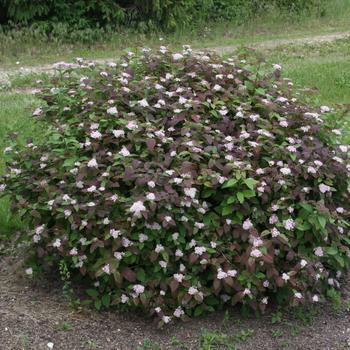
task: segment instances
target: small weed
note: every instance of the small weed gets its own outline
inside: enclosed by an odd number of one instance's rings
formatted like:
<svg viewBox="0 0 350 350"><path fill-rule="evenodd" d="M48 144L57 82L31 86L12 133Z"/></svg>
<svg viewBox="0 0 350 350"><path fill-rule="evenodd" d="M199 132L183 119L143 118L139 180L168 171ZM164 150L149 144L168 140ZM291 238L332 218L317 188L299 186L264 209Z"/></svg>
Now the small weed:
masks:
<svg viewBox="0 0 350 350"><path fill-rule="evenodd" d="M93 340L88 339L87 342L88 347L92 349L96 349L97 347L97 345L95 341Z"/></svg>
<svg viewBox="0 0 350 350"><path fill-rule="evenodd" d="M313 307L307 307L309 308L303 307L298 307L293 310L293 315L305 325L310 325L314 320L317 314L317 309Z"/></svg>
<svg viewBox="0 0 350 350"><path fill-rule="evenodd" d="M28 350L26 349L30 349L30 344L29 337L26 335L25 334L22 338L23 345L23 349Z"/></svg>
<svg viewBox="0 0 350 350"><path fill-rule="evenodd" d="M140 346L137 347L137 350L144 350L149 349L154 350L158 350L160 349L158 345L154 344L152 340L148 338L145 338Z"/></svg>
<svg viewBox="0 0 350 350"><path fill-rule="evenodd" d="M341 308L343 303L342 302L341 293L334 289L334 288L327 290L327 296L330 300L332 304L332 306L335 311L339 311Z"/></svg>
<svg viewBox="0 0 350 350"><path fill-rule="evenodd" d="M73 329L74 327L71 323L67 322L65 322L61 324L59 328L60 330L65 331L69 331Z"/></svg>
<svg viewBox="0 0 350 350"><path fill-rule="evenodd" d="M271 332L273 337L276 338L280 338L282 335L283 334L281 330L277 329L278 330L272 330Z"/></svg>
<svg viewBox="0 0 350 350"><path fill-rule="evenodd" d="M75 297L75 294L73 289L71 285L70 277L70 273L67 266L66 262L62 259L59 264L59 268L61 279L63 282L63 294L67 301L68 300L70 305L73 309L77 309L80 304L80 300L79 299Z"/></svg>
<svg viewBox="0 0 350 350"><path fill-rule="evenodd" d="M235 324L239 326L241 326L243 323L243 321L239 318L235 320Z"/></svg>
<svg viewBox="0 0 350 350"><path fill-rule="evenodd" d="M171 339L171 345L176 346L176 349L187 350L189 350L188 346L182 342L175 336L174 335Z"/></svg>
<svg viewBox="0 0 350 350"><path fill-rule="evenodd" d="M228 329L230 321L231 321L231 317L228 311L229 310L226 310L222 321L220 329L223 331L226 331Z"/></svg>
<svg viewBox="0 0 350 350"><path fill-rule="evenodd" d="M247 338L248 338L252 335L254 331L252 329L248 329L246 330L242 330L237 334L233 337L236 339L236 340L242 342L247 340Z"/></svg>
<svg viewBox="0 0 350 350"><path fill-rule="evenodd" d="M288 341L286 339L282 339L284 340L281 340L278 342L279 348L280 349L286 348L288 345Z"/></svg>
<svg viewBox="0 0 350 350"><path fill-rule="evenodd" d="M282 312L278 311L274 313L272 313L271 318L271 323L273 324L280 323L282 320Z"/></svg>
<svg viewBox="0 0 350 350"><path fill-rule="evenodd" d="M301 329L301 327L297 325L292 325L291 328L291 332L292 336L295 336L299 334Z"/></svg>
<svg viewBox="0 0 350 350"><path fill-rule="evenodd" d="M225 334L219 333L221 332L215 331L203 330L202 334L201 335L200 346L200 350L213 350L223 346L225 349L230 350L236 350L236 347L234 343L234 339L233 339Z"/></svg>

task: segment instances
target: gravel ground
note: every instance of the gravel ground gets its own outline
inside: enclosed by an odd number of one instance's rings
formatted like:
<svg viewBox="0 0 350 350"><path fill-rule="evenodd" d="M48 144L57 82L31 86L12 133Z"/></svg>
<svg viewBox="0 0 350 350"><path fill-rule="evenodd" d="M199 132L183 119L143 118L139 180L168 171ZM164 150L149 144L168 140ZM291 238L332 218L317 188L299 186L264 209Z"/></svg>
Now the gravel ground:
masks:
<svg viewBox="0 0 350 350"><path fill-rule="evenodd" d="M99 312L85 307L79 311L72 310L64 299L60 282L56 281L32 281L23 276L21 258L0 257L0 350L50 349L47 345L52 341L54 350L96 349L111 350L154 349L200 349L201 332L205 329L212 331L223 329L224 312L218 312L211 315L173 324L163 329L158 329L153 321L143 316L132 313L108 312ZM298 319L295 314L284 314L281 323L271 324L271 313L260 318L244 318L235 310L230 311L230 318L224 324L224 334L247 334L237 338L236 346L237 350L325 350L350 349L350 313L343 308L335 313L331 305L326 304L316 307L316 313L304 313ZM343 281L344 296L350 295L350 276ZM175 345L172 339L175 335L187 348ZM202 348L203 350L228 349L224 346ZM147 338L152 347L141 346Z"/></svg>

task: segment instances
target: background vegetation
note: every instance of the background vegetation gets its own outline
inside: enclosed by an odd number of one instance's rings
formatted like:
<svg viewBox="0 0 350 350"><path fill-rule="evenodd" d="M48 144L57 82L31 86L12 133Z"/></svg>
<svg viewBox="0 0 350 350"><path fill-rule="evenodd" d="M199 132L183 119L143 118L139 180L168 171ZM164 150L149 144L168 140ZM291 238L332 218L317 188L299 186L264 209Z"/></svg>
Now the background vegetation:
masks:
<svg viewBox="0 0 350 350"><path fill-rule="evenodd" d="M253 0L249 1L239 0L119 0L77 0L59 0L55 1L49 0L32 1L24 0L3 0L0 8L2 15L0 19L2 24L19 26L45 22L48 29L58 23L68 24L75 29L96 26L101 27L126 25L144 30L157 28L172 30L177 27L210 20L228 20L239 19L244 20L248 17L254 16L258 13L266 11L270 6L283 11L298 13L305 11L313 11L322 16L326 10L326 0Z"/></svg>

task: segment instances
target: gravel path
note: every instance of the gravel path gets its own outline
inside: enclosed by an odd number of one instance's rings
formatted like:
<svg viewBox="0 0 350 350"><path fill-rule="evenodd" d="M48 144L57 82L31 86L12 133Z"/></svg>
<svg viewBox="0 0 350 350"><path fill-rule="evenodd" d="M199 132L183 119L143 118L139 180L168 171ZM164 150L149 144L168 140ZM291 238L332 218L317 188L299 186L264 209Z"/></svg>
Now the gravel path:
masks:
<svg viewBox="0 0 350 350"><path fill-rule="evenodd" d="M3 257L0 262L0 350L48 350L47 343L52 342L55 350L95 349L106 350L185 349L200 350L200 336L203 329L214 331L223 327L224 312L217 312L208 316L193 319L188 322L179 322L159 330L152 320L136 313L108 312L98 312L85 307L79 311L72 310L62 296L62 288L58 281L38 281L34 283L23 276L21 262L18 258ZM333 350L350 349L350 313L344 309L336 313L329 304L317 306L315 315L304 313L302 317L297 318L291 314L283 316L282 323L271 324L271 314L259 318L243 318L236 309L230 311L231 318L225 323L225 334L240 335L235 343L237 350ZM350 285L350 278L344 281L343 290L349 297ZM154 347L140 347L146 338L150 340ZM203 350L230 349L226 346L202 348ZM171 339L175 336L186 347L175 344Z"/></svg>
<svg viewBox="0 0 350 350"><path fill-rule="evenodd" d="M330 34L298 38L282 39L264 41L250 44L248 43L243 46L249 47L256 48L272 48L277 47L282 45L293 44L313 44L325 42L329 42L350 37L350 31L345 32L341 32ZM21 69L12 69L6 70L0 69L0 83L7 83L9 75L11 75L22 72L23 73L33 73L48 72L53 71L52 64L44 64L46 65L33 66L29 66L21 67ZM205 50L214 51L219 54L223 54L232 52L241 45L230 45L232 46L213 47L201 49L201 51ZM111 58L109 59L97 59L93 61L97 63L105 64L114 60Z"/></svg>

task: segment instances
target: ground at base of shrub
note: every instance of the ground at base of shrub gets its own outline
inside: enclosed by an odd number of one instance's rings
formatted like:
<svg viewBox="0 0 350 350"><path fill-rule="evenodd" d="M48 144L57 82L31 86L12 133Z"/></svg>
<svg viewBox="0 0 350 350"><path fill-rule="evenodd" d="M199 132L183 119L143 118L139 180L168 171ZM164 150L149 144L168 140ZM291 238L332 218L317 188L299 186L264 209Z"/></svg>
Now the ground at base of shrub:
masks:
<svg viewBox="0 0 350 350"><path fill-rule="evenodd" d="M272 312L258 319L252 318L244 318L237 312L230 313L229 317L222 312L218 312L186 322L179 322L163 329L157 329L149 319L132 313L105 312L99 313L85 307L79 312L71 309L62 295L62 287L59 282L34 283L23 276L22 261L17 258L3 257L0 260L0 315L1 325L0 329L1 349L12 350L24 349L28 350L49 349L47 343L53 343L53 350L97 349L106 350L183 349L204 350L217 349L258 350L278 350L282 349L293 350L337 350L350 348L350 313L345 306L350 294L350 275L344 280L342 290L345 297L339 310L335 311L330 304L318 305L312 313L303 312L284 315L277 312ZM229 337L234 338L234 343L224 340Z"/></svg>

